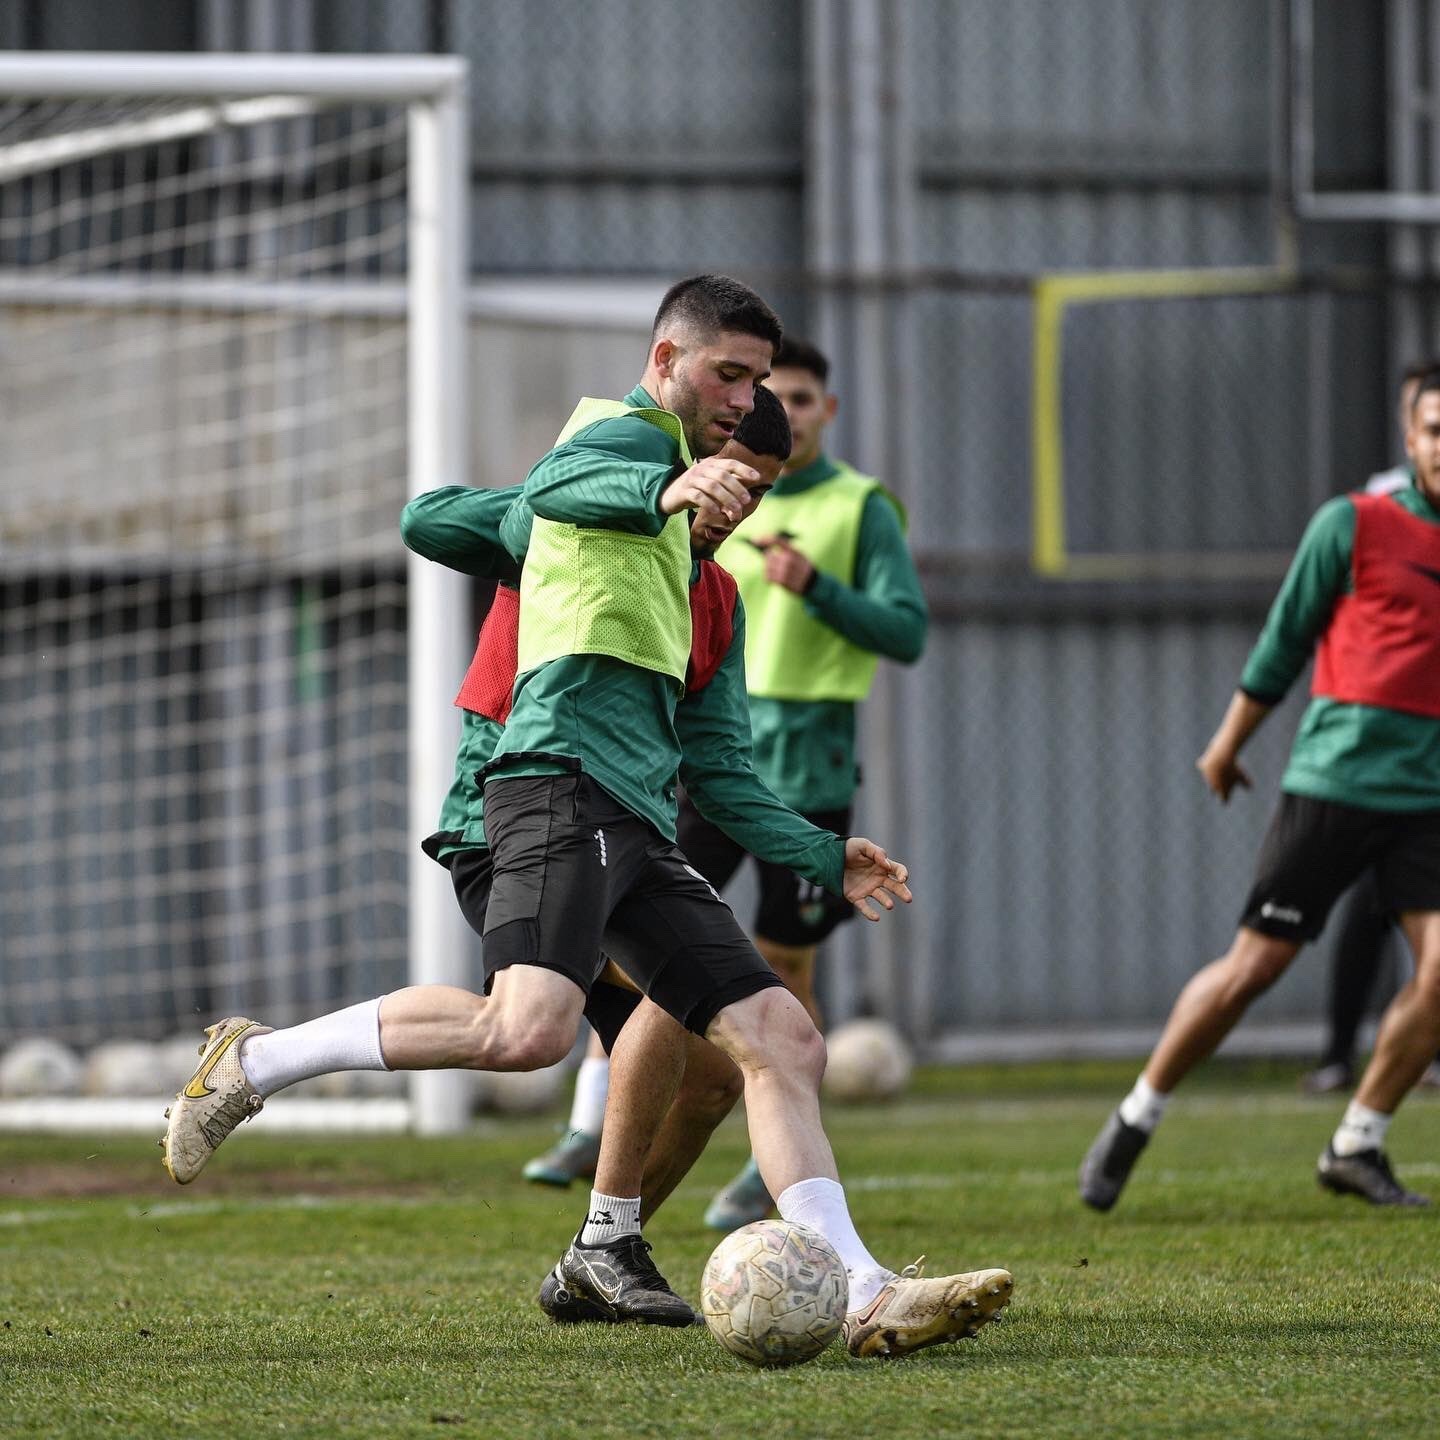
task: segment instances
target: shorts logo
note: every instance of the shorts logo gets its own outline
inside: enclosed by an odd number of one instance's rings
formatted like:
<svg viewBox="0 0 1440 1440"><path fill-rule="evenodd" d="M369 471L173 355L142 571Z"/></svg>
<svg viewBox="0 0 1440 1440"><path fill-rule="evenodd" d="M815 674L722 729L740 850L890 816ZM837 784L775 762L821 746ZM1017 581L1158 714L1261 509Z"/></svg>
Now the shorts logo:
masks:
<svg viewBox="0 0 1440 1440"><path fill-rule="evenodd" d="M1298 925L1304 920L1303 912L1299 909L1292 906L1282 906L1270 901L1265 901L1260 908L1261 918L1277 920L1287 924Z"/></svg>
<svg viewBox="0 0 1440 1440"><path fill-rule="evenodd" d="M598 842L600 863L603 869L607 866L607 850L605 837L602 829L598 828L595 833Z"/></svg>
<svg viewBox="0 0 1440 1440"><path fill-rule="evenodd" d="M825 890L812 882L799 880L797 888L797 916L802 924L811 927L817 926L823 921L825 914Z"/></svg>

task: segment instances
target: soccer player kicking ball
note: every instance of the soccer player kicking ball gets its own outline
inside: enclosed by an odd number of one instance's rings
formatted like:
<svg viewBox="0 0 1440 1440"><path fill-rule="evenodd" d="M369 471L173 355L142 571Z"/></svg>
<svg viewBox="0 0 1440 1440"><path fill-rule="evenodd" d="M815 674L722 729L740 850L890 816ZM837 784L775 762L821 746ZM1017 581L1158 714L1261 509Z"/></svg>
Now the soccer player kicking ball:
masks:
<svg viewBox="0 0 1440 1440"><path fill-rule="evenodd" d="M661 304L641 391L570 435L535 467L525 487L537 518L523 577L516 701L490 767L483 802L495 873L485 923L486 962L496 981L446 1063L517 1070L552 1063L567 1053L595 974L601 943L659 1006L728 1053L743 1073L754 1150L783 1215L821 1230L847 1262L854 1310L846 1323L850 1349L860 1355L901 1353L972 1333L1007 1302L1012 1281L1000 1270L928 1280L886 1271L868 1254L853 1227L818 1113L824 1041L739 931L730 913L674 850L674 779L680 760L674 708L690 651L689 538L696 526L722 539L746 510L754 470L713 457L749 408L754 384L765 375L779 324L757 296L731 281L704 276L675 287ZM840 890L845 860L885 908L907 895L902 868L864 841L832 842L827 888ZM381 1006L376 1044L406 1021L404 990ZM731 768L748 768L748 748L740 746ZM674 523L681 510L698 510L694 524Z"/></svg>
<svg viewBox="0 0 1440 1440"><path fill-rule="evenodd" d="M1415 958L1415 972L1382 1016L1372 1061L1317 1167L1321 1186L1380 1205L1413 1206L1429 1202L1397 1181L1383 1146L1394 1111L1430 1064L1440 1043L1440 371L1422 378L1412 404L1406 441L1414 469L1414 484L1390 494L1355 494L1329 500L1312 519L1218 731L1197 763L1205 782L1222 800L1251 780L1237 760L1244 744L1316 652L1312 701L1302 720L1238 932L1227 954L1202 969L1183 989L1144 1071L1089 1150L1078 1175L1081 1197L1095 1209L1111 1209L1180 1080L1221 1042L1252 1001L1279 978L1304 943L1318 936L1334 900L1371 865L1386 909L1396 914Z"/></svg>

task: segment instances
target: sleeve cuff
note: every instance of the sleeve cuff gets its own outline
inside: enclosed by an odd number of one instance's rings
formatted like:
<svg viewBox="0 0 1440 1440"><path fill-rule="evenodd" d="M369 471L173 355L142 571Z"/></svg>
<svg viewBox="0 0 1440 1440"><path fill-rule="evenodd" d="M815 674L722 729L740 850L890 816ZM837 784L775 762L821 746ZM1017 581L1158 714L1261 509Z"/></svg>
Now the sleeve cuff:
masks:
<svg viewBox="0 0 1440 1440"><path fill-rule="evenodd" d="M1285 697L1285 691L1277 693L1267 692L1246 684L1242 682L1238 688L1248 698L1257 703L1272 707L1282 702Z"/></svg>

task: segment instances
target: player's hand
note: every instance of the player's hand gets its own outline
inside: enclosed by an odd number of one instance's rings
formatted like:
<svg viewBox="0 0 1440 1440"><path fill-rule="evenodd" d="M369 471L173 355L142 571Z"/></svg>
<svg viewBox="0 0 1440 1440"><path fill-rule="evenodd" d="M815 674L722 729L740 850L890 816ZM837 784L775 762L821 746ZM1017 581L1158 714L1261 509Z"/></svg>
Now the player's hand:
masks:
<svg viewBox="0 0 1440 1440"><path fill-rule="evenodd" d="M1196 766L1207 786L1225 804L1237 785L1247 789L1254 788L1251 776L1239 763L1234 751L1226 747L1217 747L1212 745L1196 760Z"/></svg>
<svg viewBox="0 0 1440 1440"><path fill-rule="evenodd" d="M765 554L765 577L767 581L777 584L798 595L803 595L811 584L815 573L815 566L799 551L790 544L789 537L782 533L758 539L753 543Z"/></svg>
<svg viewBox="0 0 1440 1440"><path fill-rule="evenodd" d="M886 910L893 910L896 898L910 904L912 895L907 883L909 870L900 862L891 860L883 849L864 837L851 837L846 840L843 885L844 896L864 918L873 921L880 920L879 912L868 902L873 899Z"/></svg>
<svg viewBox="0 0 1440 1440"><path fill-rule="evenodd" d="M660 498L660 511L671 516L683 509L714 511L733 524L738 522L752 498L748 488L761 480L759 472L749 466L734 460L711 456L700 460L667 485Z"/></svg>

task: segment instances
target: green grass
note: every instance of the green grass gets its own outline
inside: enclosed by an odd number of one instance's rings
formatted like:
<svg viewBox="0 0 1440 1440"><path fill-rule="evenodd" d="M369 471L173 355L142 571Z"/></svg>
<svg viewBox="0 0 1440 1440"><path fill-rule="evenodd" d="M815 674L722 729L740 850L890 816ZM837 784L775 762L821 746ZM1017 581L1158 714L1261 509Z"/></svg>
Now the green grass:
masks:
<svg viewBox="0 0 1440 1440"><path fill-rule="evenodd" d="M745 1370L700 1331L552 1327L534 1306L534 1291L577 1224L586 1197L525 1186L518 1165L551 1137L550 1122L515 1123L459 1139L294 1141L241 1132L196 1186L182 1192L163 1177L156 1150L140 1140L0 1137L0 1435L585 1436L921 1437L1022 1432L1044 1437L1433 1435L1440 1331L1440 1212L1381 1212L1319 1192L1312 1168L1340 1106L1298 1097L1293 1068L1212 1066L1186 1088L1113 1215L1093 1216L1074 1197L1074 1165L1135 1067L1055 1065L926 1073L902 1105L831 1112L831 1129L859 1227L880 1258L899 1267L925 1251L930 1273L1004 1263L1017 1277L1010 1318L975 1341L890 1363L851 1361L838 1346L792 1372ZM697 1222L708 1194L744 1156L743 1128L731 1121L650 1231L661 1267L692 1301L713 1238ZM1402 1179L1440 1192L1440 1101L1416 1096L1397 1120L1392 1143Z"/></svg>

